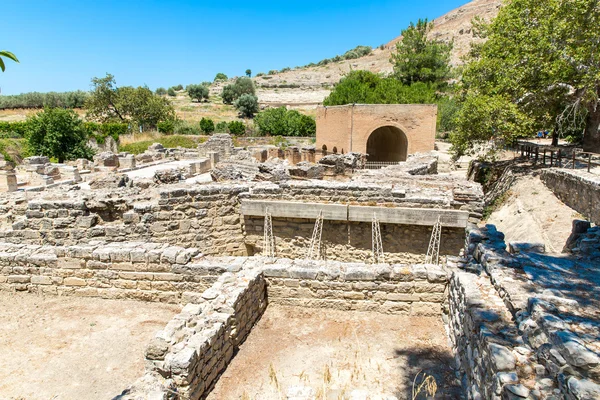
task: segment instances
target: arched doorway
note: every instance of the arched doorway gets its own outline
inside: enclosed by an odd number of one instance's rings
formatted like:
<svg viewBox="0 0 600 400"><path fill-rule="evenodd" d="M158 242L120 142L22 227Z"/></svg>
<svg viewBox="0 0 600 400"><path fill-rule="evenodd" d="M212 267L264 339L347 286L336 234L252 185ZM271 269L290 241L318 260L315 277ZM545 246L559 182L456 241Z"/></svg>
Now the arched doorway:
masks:
<svg viewBox="0 0 600 400"><path fill-rule="evenodd" d="M407 161L408 141L406 136L400 129L393 126L382 126L373 131L369 137L367 143L367 161L389 162L402 161Z"/></svg>

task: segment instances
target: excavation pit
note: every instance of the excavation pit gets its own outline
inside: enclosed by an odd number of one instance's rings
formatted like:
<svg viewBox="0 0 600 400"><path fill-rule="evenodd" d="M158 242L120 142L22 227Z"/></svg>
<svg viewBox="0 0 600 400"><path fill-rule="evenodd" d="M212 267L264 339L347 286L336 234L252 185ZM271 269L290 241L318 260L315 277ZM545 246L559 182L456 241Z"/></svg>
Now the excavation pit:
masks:
<svg viewBox="0 0 600 400"><path fill-rule="evenodd" d="M144 372L144 349L157 330L161 329L182 307L175 305L119 300L108 300L96 298L41 296L29 293L14 293L0 292L0 355L0 399L111 399L120 388L128 385Z"/></svg>
<svg viewBox="0 0 600 400"><path fill-rule="evenodd" d="M239 350L209 396L208 400L227 399L257 399L306 398L347 399L351 398L380 399L400 399L411 398L412 382L417 372L422 371L436 378L439 398L459 398L460 388L454 380L453 358L440 317L419 317L400 315L388 315L372 312L351 312L327 309L313 309L289 306L270 305Z"/></svg>

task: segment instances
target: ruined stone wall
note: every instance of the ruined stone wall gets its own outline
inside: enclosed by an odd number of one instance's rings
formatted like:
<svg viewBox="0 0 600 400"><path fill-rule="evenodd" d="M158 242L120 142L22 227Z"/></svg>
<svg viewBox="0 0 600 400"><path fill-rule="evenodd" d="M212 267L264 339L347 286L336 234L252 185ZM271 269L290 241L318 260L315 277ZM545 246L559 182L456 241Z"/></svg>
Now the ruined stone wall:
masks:
<svg viewBox="0 0 600 400"><path fill-rule="evenodd" d="M322 258L328 260L336 260L344 262L372 262L372 223L343 222L324 220L323 225L321 250ZM380 224L383 247L386 262L395 263L423 263L428 248L432 227L413 225ZM311 238L316 220L285 218L273 218L272 223L277 256L295 259L302 259L307 257ZM264 244L264 219L246 217L244 221L246 235L245 240L250 252L258 254L262 252ZM457 255L464 246L465 230L460 228L443 228L440 250L440 255Z"/></svg>
<svg viewBox="0 0 600 400"><path fill-rule="evenodd" d="M509 399L530 398L562 398L572 400L600 399L600 331L598 321L598 286L597 267L594 263L532 252L508 252L503 234L491 224L483 228L470 228L467 240L467 257L451 259L447 266L454 270L450 285L448 330L471 398Z"/></svg>
<svg viewBox="0 0 600 400"><path fill-rule="evenodd" d="M277 184L204 185L191 188L175 186L160 189L157 193L150 190L131 195L127 192L96 198L88 194L70 199L50 200L40 196L30 200L24 199L6 206L5 223L13 229L0 229L0 242L69 246L100 240L106 242L142 241L198 248L203 254L240 256L257 254L262 249L263 217L242 216L241 200L287 201L370 206L447 209L467 211L475 219L481 215L481 199L479 193L460 190L436 181L425 181L422 188L416 189L357 182L342 183L302 181ZM323 249L328 259L349 260L369 260L371 245L371 222L342 222L325 221L323 235L324 245ZM422 262L422 257L426 252L431 230L429 226L383 224L384 248L391 262ZM304 258L312 233L315 220L274 218L274 231L277 246L281 256ZM457 254L462 245L464 234L463 229L445 228L442 237L442 254Z"/></svg>
<svg viewBox="0 0 600 400"><path fill-rule="evenodd" d="M576 210L597 225L600 225L600 176L579 170L574 170L554 168L542 170L540 177L547 187L554 192L557 197L570 207Z"/></svg>
<svg viewBox="0 0 600 400"><path fill-rule="evenodd" d="M130 400L142 398L185 399L203 399L212 388L269 303L311 307L322 307L343 310L371 311L393 314L440 316L447 293L448 275L443 268L431 265L394 265L384 264L373 266L358 263L348 264L329 262L293 261L288 259L238 258L235 264L238 268L234 273L226 272L208 289L199 296L198 304L189 304L160 331L148 345L145 353L146 367L145 375L115 399ZM211 262L221 262L218 258Z"/></svg>
<svg viewBox="0 0 600 400"><path fill-rule="evenodd" d="M448 277L445 270L435 265L398 265L382 264L371 266L363 264L324 263L296 261L290 264L284 261L263 267L263 273L267 281L269 302L277 304L306 307L334 309L348 311L370 311L391 314L424 316L440 316L442 312L442 304L445 303Z"/></svg>
<svg viewBox="0 0 600 400"><path fill-rule="evenodd" d="M41 294L99 297L109 299L132 299L145 301L175 303L186 303L195 300L195 293L201 292L211 286L222 273L226 271L226 265L208 264L201 260L194 264L191 259L199 253L195 248L185 249L180 247L149 243L129 243L97 244L61 247L30 245L0 244L0 291L25 291Z"/></svg>

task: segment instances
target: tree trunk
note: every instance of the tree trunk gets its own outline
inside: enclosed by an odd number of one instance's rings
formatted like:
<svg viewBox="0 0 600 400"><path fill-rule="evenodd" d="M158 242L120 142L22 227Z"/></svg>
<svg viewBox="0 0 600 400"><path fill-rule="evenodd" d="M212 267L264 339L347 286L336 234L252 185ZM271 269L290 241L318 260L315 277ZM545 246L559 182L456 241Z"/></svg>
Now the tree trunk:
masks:
<svg viewBox="0 0 600 400"><path fill-rule="evenodd" d="M556 121L552 132L552 141L551 146L557 147L558 146L559 134L559 126L558 121Z"/></svg>
<svg viewBox="0 0 600 400"><path fill-rule="evenodd" d="M600 153L600 134L599 130L600 126L600 104L596 104L595 110L590 107L586 122L586 125L583 140L583 147L584 151L591 152Z"/></svg>

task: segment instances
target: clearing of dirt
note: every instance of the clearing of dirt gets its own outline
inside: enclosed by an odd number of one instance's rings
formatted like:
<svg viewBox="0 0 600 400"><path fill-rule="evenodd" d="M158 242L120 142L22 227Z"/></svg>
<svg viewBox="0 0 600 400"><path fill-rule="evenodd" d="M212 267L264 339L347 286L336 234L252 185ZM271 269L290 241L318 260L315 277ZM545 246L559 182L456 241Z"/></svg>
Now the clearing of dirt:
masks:
<svg viewBox="0 0 600 400"><path fill-rule="evenodd" d="M438 390L437 398L451 399L460 398L460 389L455 381L452 366L454 361L441 318L384 315L376 313L347 312L325 309L311 309L270 305L208 397L209 400L227 399L266 400L287 398L294 399L343 399L386 400L411 398L412 381L420 370L436 378Z"/></svg>
<svg viewBox="0 0 600 400"><path fill-rule="evenodd" d="M144 371L144 349L155 333L164 327L169 320L181 310L181 306L132 301L71 297L44 297L33 294L1 292L0 297L0 370L0 399L53 399L57 400L76 399L111 399L141 376Z"/></svg>
<svg viewBox="0 0 600 400"><path fill-rule="evenodd" d="M547 253L561 253L564 246L571 232L573 219L583 219L579 213L566 205L557 198L552 191L545 186L538 176L526 175L517 178L508 191L504 202L490 216L486 222L495 225L499 231L503 232L507 243L511 241L534 243L545 243Z"/></svg>

